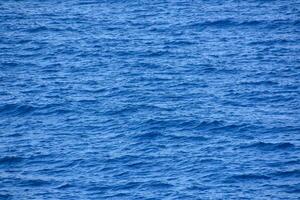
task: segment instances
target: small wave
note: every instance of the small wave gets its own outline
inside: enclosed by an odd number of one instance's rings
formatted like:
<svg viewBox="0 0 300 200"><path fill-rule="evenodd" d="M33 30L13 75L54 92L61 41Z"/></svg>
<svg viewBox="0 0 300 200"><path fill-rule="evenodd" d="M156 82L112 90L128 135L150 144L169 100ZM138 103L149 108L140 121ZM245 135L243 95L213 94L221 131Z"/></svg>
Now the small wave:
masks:
<svg viewBox="0 0 300 200"><path fill-rule="evenodd" d="M157 64L144 62L140 62L135 65L137 67L141 67L147 69L157 69L161 68L161 66Z"/></svg>
<svg viewBox="0 0 300 200"><path fill-rule="evenodd" d="M240 83L240 84L245 85L252 85L250 86L255 85L253 86L263 85L267 86L268 85L278 85L278 82L272 81L262 80L260 81L245 81Z"/></svg>
<svg viewBox="0 0 300 200"><path fill-rule="evenodd" d="M241 27L250 28L258 28L275 29L282 26L286 26L288 24L290 25L299 23L300 22L289 20L274 20L270 21L266 20L256 20L242 21L238 21L235 19L227 18L229 19L221 19L209 21L199 22L189 24L186 28L195 28L199 30L203 30L207 28L243 28Z"/></svg>
<svg viewBox="0 0 300 200"><path fill-rule="evenodd" d="M270 45L281 44L292 43L297 41L285 39L274 39L272 40L266 40L258 41L250 42L249 45Z"/></svg>
<svg viewBox="0 0 300 200"><path fill-rule="evenodd" d="M194 185L187 187L188 190L201 191L206 191L210 189L211 187L204 185L199 186L195 185Z"/></svg>
<svg viewBox="0 0 300 200"><path fill-rule="evenodd" d="M164 130L170 128L175 128L179 130L206 130L215 128L221 126L221 122L217 121L211 121L213 122L205 121L201 122L201 121L189 119L163 119L157 118L155 119L149 119L144 122L141 124L141 128L145 128L154 131L158 130L159 131Z"/></svg>
<svg viewBox="0 0 300 200"><path fill-rule="evenodd" d="M171 184L160 181L149 181L151 182L142 185L141 187L151 188L162 189L167 189L173 187L173 185Z"/></svg>
<svg viewBox="0 0 300 200"><path fill-rule="evenodd" d="M147 166L149 164L146 162L142 161L138 161L136 162L130 163L125 166L127 167L137 169L138 168L142 168Z"/></svg>
<svg viewBox="0 0 300 200"><path fill-rule="evenodd" d="M213 73L228 74L232 74L238 72L238 70L233 68L231 69L232 68L216 67L210 66L206 66L202 68L201 67L201 72L205 74L209 73Z"/></svg>
<svg viewBox="0 0 300 200"><path fill-rule="evenodd" d="M139 158L141 157L134 155L119 155L121 156L112 157L107 159L107 162L112 163L128 163L133 161L141 159ZM103 168L102 170L104 170Z"/></svg>
<svg viewBox="0 0 300 200"><path fill-rule="evenodd" d="M30 105L26 105L10 104L6 104L2 106L0 106L0 115L13 115L17 116L20 115L24 115L29 114L35 110L37 108Z"/></svg>
<svg viewBox="0 0 300 200"><path fill-rule="evenodd" d="M1 62L1 67L16 67L20 64L19 63L13 62L3 62L2 64Z"/></svg>
<svg viewBox="0 0 300 200"><path fill-rule="evenodd" d="M270 179L270 177L265 175L257 174L250 173L248 174L237 174L232 176L227 180L232 180L230 179L237 181L249 181L262 180L266 180Z"/></svg>
<svg viewBox="0 0 300 200"><path fill-rule="evenodd" d="M39 27L34 27L26 29L27 32L32 33L48 32L53 32L51 33L55 32L70 31L76 31L70 27L65 27L64 29L58 28L49 27L45 26L37 26Z"/></svg>
<svg viewBox="0 0 300 200"><path fill-rule="evenodd" d="M149 131L149 132L138 134L133 137L141 140L147 140L151 139L150 140L158 137L162 137L164 135L160 132L156 131Z"/></svg>
<svg viewBox="0 0 300 200"><path fill-rule="evenodd" d="M255 143L247 145L241 148L257 148L261 150L269 150L267 151L276 150L286 150L294 148L295 146L294 144L287 142L276 143L260 142L255 142Z"/></svg>
<svg viewBox="0 0 300 200"><path fill-rule="evenodd" d="M107 89L103 88L98 88L96 89L85 89L79 90L79 92L86 93L95 94L107 92Z"/></svg>
<svg viewBox="0 0 300 200"><path fill-rule="evenodd" d="M54 103L50 104L47 104L40 107L36 107L35 111L34 109L34 114L37 115L46 115L46 114L50 115L54 114L58 115L65 114L73 112L71 109L67 108L66 108L64 104Z"/></svg>
<svg viewBox="0 0 300 200"><path fill-rule="evenodd" d="M201 136L197 136L193 135L193 136L184 135L180 136L176 135L169 135L171 136L167 136L169 137L173 140L177 140L182 142L191 141L195 142L198 141L207 141L208 139L208 138Z"/></svg>
<svg viewBox="0 0 300 200"><path fill-rule="evenodd" d="M79 6L93 5L96 5L94 4L98 5L100 3L96 1L87 1L85 2L79 2L74 4L74 5Z"/></svg>
<svg viewBox="0 0 300 200"><path fill-rule="evenodd" d="M40 26L38 27L34 27L26 29L26 31L30 32L31 33L35 33L43 31L45 31L50 30L45 26Z"/></svg>
<svg viewBox="0 0 300 200"><path fill-rule="evenodd" d="M211 26L224 27L229 26L234 24L233 21L227 19L223 19L221 20L216 20L212 21L200 22L194 23L189 25L189 27L200 28L205 28L210 26L213 27Z"/></svg>
<svg viewBox="0 0 300 200"><path fill-rule="evenodd" d="M290 193L295 193L300 194L300 185L293 186L289 185L288 188L289 188L288 191Z"/></svg>
<svg viewBox="0 0 300 200"><path fill-rule="evenodd" d="M222 130L231 131L239 131L243 128L247 127L249 125L247 124L231 124L225 125L224 123L224 125L219 127L213 128L210 130L219 131L224 131Z"/></svg>
<svg viewBox="0 0 300 200"><path fill-rule="evenodd" d="M170 51L166 50L164 51L148 51L142 54L141 56L146 57L159 57L167 55L171 53Z"/></svg>
<svg viewBox="0 0 300 200"><path fill-rule="evenodd" d="M170 45L181 46L187 46L195 44L195 43L190 41L184 40L173 40L175 41L171 41L165 42L166 45Z"/></svg>
<svg viewBox="0 0 300 200"><path fill-rule="evenodd" d="M115 192L113 193L115 194L111 195L104 196L105 199L129 199L130 195L128 193L120 192Z"/></svg>
<svg viewBox="0 0 300 200"><path fill-rule="evenodd" d="M276 176L281 178L292 177L299 177L300 179L300 169L293 169L295 170L283 171L278 171L271 174L272 176Z"/></svg>
<svg viewBox="0 0 300 200"><path fill-rule="evenodd" d="M24 186L40 187L47 186L45 185L50 185L52 182L50 180L36 179L20 179L20 184Z"/></svg>
<svg viewBox="0 0 300 200"><path fill-rule="evenodd" d="M149 119L144 122L143 125L153 127L162 127L177 126L175 125L179 123L182 121L178 120L164 119L162 119L156 118L158 119Z"/></svg>
<svg viewBox="0 0 300 200"><path fill-rule="evenodd" d="M122 114L126 115L134 113L138 111L138 109L134 107L126 106L121 108L110 110L105 112L106 115L124 115Z"/></svg>
<svg viewBox="0 0 300 200"><path fill-rule="evenodd" d="M57 189L64 189L68 188L73 187L73 185L69 183L64 183L60 184L60 185L55 188Z"/></svg>
<svg viewBox="0 0 300 200"><path fill-rule="evenodd" d="M204 121L197 125L196 128L197 130L201 129L199 130L207 129L205 130L210 129L208 130L212 129L217 128L224 126L224 122L223 121L219 121L215 120L213 121Z"/></svg>
<svg viewBox="0 0 300 200"><path fill-rule="evenodd" d="M249 21L239 22L235 21L232 19L222 19L218 20L210 21L194 23L188 26L191 26L189 27L202 28L212 27L221 28L225 28L239 26L256 26L262 24L262 22L260 21L252 20L254 21Z"/></svg>

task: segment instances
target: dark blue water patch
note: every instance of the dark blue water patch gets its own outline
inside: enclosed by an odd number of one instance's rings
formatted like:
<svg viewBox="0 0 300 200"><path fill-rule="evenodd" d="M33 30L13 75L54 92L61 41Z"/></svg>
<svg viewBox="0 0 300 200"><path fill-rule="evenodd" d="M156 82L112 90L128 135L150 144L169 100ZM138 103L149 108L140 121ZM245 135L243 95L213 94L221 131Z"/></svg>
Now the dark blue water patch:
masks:
<svg viewBox="0 0 300 200"><path fill-rule="evenodd" d="M300 186L298 183L296 186L292 186L292 187L288 185L286 185L286 192L294 194L300 194L299 186Z"/></svg>
<svg viewBox="0 0 300 200"><path fill-rule="evenodd" d="M230 180L237 181L255 181L266 180L270 179L270 177L266 175L262 175L257 173L253 174L244 174L234 175L230 177Z"/></svg>
<svg viewBox="0 0 300 200"><path fill-rule="evenodd" d="M254 142L256 143L246 145L244 146L240 146L243 148L255 148L261 150L267 151L280 150L293 150L295 147L295 145L291 143L287 142L276 143L264 142Z"/></svg>
<svg viewBox="0 0 300 200"><path fill-rule="evenodd" d="M19 184L22 186L31 188L32 187L45 187L51 184L51 183L52 182L41 179L23 179Z"/></svg>
<svg viewBox="0 0 300 200"><path fill-rule="evenodd" d="M13 197L13 195L8 194L8 191L7 193L3 192L4 193L0 193L0 198L6 200L12 199Z"/></svg>
<svg viewBox="0 0 300 200"><path fill-rule="evenodd" d="M263 22L259 21L251 21L237 22L233 20L229 19L223 19L225 20L220 19L222 20L208 21L202 22L190 25L193 27L199 27L206 28L210 27L221 28L225 28L241 26L254 26L263 24Z"/></svg>
<svg viewBox="0 0 300 200"><path fill-rule="evenodd" d="M14 156L3 156L5 157L1 157L0 160L0 165L5 165L3 166L8 165L13 165L17 163L22 161L23 159L22 157Z"/></svg>
<svg viewBox="0 0 300 200"><path fill-rule="evenodd" d="M207 21L190 24L185 28L196 28L196 30L203 31L206 29L210 28L215 29L252 29L254 30L259 28L260 29L264 29L269 31L275 29L280 29L286 27L289 22L291 26L296 25L300 22L297 20L293 21L289 20L274 20L270 21L266 20L257 20L241 21L237 21L234 19L219 19L221 20Z"/></svg>

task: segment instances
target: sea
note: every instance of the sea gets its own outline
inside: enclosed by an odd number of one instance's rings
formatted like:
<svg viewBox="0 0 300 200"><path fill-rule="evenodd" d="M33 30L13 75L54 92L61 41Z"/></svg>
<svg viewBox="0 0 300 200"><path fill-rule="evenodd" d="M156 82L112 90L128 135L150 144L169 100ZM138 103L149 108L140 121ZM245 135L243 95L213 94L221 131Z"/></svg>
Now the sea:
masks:
<svg viewBox="0 0 300 200"><path fill-rule="evenodd" d="M2 0L0 4L0 200L38 200L42 199L65 200L81 199L128 200L224 200L228 199L259 200L300 200L300 0L227 0L76 0Z"/></svg>

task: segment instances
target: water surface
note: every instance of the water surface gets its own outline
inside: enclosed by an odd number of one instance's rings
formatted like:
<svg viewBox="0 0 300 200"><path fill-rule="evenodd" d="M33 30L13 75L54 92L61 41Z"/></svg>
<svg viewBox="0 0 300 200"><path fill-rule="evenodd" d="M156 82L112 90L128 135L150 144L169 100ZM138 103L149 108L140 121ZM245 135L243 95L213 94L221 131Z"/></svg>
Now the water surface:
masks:
<svg viewBox="0 0 300 200"><path fill-rule="evenodd" d="M300 52L300 4L298 0L282 1L266 1L262 0L244 1L191 1L169 0L138 1L56 0L40 1L36 0L14 1L0 2L0 199L159 199L300 199Z"/></svg>

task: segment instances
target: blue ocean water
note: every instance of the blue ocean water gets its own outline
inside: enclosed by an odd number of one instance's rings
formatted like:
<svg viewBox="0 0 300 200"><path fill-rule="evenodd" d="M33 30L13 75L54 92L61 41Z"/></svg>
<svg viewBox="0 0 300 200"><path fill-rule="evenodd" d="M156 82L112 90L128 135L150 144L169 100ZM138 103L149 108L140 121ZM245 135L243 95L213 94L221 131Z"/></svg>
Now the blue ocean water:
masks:
<svg viewBox="0 0 300 200"><path fill-rule="evenodd" d="M158 199L300 199L300 6L299 0L281 1L250 0L210 1L156 0L149 1L51 0L42 1L35 0L13 1L0 1L0 199Z"/></svg>

